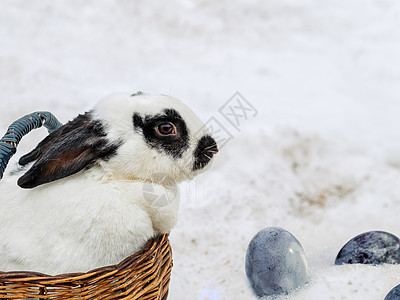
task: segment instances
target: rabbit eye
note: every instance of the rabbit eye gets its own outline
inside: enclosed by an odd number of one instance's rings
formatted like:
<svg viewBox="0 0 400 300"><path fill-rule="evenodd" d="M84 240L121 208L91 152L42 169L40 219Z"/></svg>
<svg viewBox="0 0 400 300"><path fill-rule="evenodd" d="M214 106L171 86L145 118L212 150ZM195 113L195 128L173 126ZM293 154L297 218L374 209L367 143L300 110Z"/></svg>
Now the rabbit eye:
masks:
<svg viewBox="0 0 400 300"><path fill-rule="evenodd" d="M186 123L178 112L173 109L164 109L162 112L156 115L147 115L143 116L134 112L133 119L134 130L142 134L145 141L150 148L155 148L174 158L181 158L183 153L189 148L189 143L190 141L189 134Z"/></svg>
<svg viewBox="0 0 400 300"><path fill-rule="evenodd" d="M156 133L161 136L172 135L176 135L176 128L174 124L169 122L165 122L157 125L155 128Z"/></svg>

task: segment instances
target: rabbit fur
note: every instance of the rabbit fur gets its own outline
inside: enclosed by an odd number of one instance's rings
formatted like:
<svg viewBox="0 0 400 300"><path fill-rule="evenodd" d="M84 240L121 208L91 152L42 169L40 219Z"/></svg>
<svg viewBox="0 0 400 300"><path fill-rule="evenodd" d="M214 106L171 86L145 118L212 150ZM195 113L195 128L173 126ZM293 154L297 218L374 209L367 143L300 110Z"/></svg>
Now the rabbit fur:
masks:
<svg viewBox="0 0 400 300"><path fill-rule="evenodd" d="M179 192L173 193L166 202L160 204L155 202L143 192L145 184L149 185L156 195L162 195L177 189L177 183L191 179L208 168L213 155L218 151L216 143L198 117L186 106L171 96L141 94L118 94L103 99L89 112L76 118L53 132L40 143L36 149L21 158L19 163L24 166L24 175L19 178L16 186L16 176L6 176L0 183L0 271L34 271L50 274L74 272L85 272L95 268L117 263L142 248L148 239L158 234L169 233L176 223L179 200Z"/></svg>

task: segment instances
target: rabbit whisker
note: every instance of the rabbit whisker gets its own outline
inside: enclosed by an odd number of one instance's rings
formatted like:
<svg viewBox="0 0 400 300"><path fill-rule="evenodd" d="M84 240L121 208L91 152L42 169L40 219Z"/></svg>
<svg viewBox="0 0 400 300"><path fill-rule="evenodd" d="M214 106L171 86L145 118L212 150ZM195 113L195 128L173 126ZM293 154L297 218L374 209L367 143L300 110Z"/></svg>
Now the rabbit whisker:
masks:
<svg viewBox="0 0 400 300"><path fill-rule="evenodd" d="M204 153L204 154L209 160L213 159L211 157Z"/></svg>
<svg viewBox="0 0 400 300"><path fill-rule="evenodd" d="M216 146L216 143L213 144L203 149L209 150L207 149L209 149Z"/></svg>

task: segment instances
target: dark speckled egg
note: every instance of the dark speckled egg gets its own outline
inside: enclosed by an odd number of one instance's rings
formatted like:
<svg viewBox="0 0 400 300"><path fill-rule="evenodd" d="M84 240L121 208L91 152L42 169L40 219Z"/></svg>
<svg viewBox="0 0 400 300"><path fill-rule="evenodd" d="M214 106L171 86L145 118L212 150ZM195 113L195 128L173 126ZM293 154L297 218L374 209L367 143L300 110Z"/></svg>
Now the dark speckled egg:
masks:
<svg viewBox="0 0 400 300"><path fill-rule="evenodd" d="M400 300L400 285L398 285L392 289L386 296L384 299L385 300Z"/></svg>
<svg viewBox="0 0 400 300"><path fill-rule="evenodd" d="M375 265L387 263L388 264L395 264L400 263L400 240L395 236L389 233L380 231L371 231L359 235L352 239L342 247L337 256L335 262L336 265L347 264L370 264Z"/></svg>
<svg viewBox="0 0 400 300"><path fill-rule="evenodd" d="M283 229L275 227L270 227L262 230L255 235L248 246L245 264L246 274L252 289L256 295L260 297L272 295L286 294L300 286L304 285L308 280L308 267L306 257L303 248L296 238L290 233Z"/></svg>

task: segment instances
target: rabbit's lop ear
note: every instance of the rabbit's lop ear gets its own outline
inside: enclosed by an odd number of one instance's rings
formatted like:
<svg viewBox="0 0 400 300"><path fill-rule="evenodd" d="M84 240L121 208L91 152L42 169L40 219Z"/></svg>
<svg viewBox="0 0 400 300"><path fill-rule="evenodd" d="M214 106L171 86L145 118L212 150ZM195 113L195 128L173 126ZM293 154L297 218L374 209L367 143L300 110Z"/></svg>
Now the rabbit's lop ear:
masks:
<svg viewBox="0 0 400 300"><path fill-rule="evenodd" d="M119 146L119 143L111 143L107 138L102 123L97 120L93 120L90 112L76 118L58 129L45 138L34 150L22 157L19 162L20 165L25 165L31 162L36 161L33 165L18 181L18 185L23 188L33 188L39 185L60 179L76 173L87 167L91 167L98 159L102 159L106 160L114 155Z"/></svg>

